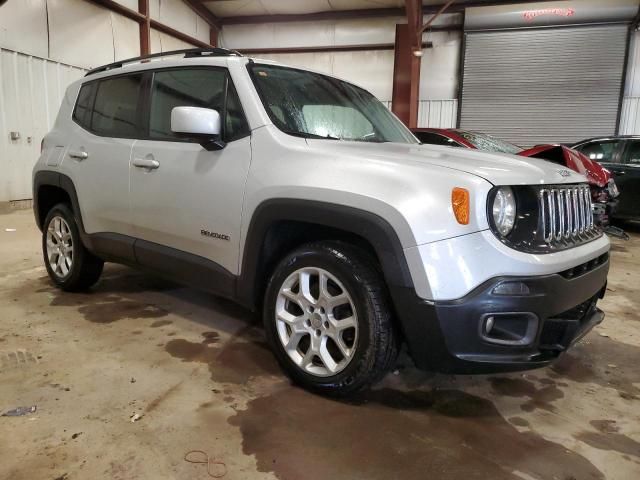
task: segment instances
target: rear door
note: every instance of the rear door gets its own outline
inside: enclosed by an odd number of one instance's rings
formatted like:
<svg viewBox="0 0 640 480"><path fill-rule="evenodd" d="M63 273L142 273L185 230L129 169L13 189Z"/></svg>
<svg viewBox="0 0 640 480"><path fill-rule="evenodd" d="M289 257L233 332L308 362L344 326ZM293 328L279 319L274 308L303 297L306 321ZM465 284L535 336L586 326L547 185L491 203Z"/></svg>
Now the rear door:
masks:
<svg viewBox="0 0 640 480"><path fill-rule="evenodd" d="M145 140L140 140L134 145L130 172L131 184L131 207L136 238L136 256L139 262L153 269L168 273L179 279L190 282L195 272L203 272L202 282L214 283L215 279L203 277L207 271L218 270L222 275L237 274L240 229L244 188L251 160L250 132L237 95L226 68L216 67L191 67L159 70L152 73L148 127ZM192 106L216 109L222 117L223 138L227 143L223 150L208 151L194 141L182 138L171 132L170 124L171 110L179 106ZM157 168L152 169L136 167L137 159L153 160Z"/></svg>
<svg viewBox="0 0 640 480"><path fill-rule="evenodd" d="M64 172L71 176L77 192L84 226L87 233L115 233L130 236L132 232L129 204L129 163L134 140L139 133L139 117L142 86L142 74L128 74L86 83L81 87L73 114L73 130L63 163Z"/></svg>

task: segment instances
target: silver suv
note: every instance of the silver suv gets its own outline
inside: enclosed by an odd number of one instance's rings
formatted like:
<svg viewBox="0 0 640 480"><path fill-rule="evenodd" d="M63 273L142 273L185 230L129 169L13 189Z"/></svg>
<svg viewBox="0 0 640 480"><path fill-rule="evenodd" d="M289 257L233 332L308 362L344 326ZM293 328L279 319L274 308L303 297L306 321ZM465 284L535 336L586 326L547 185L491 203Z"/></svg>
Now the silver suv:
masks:
<svg viewBox="0 0 640 480"><path fill-rule="evenodd" d="M68 88L53 130L46 137L33 177L35 218L42 231L44 261L52 281L64 290L89 289L99 278L105 261L124 263L204 289L263 312L266 335L281 366L295 381L314 391L344 396L373 383L391 367L403 342L418 367L453 373L509 371L547 365L604 318L595 302L604 295L609 263L609 241L592 223L590 196L584 177L544 161L422 144L370 93L350 83L327 75L244 57L223 49L178 51L120 62L95 69Z"/></svg>

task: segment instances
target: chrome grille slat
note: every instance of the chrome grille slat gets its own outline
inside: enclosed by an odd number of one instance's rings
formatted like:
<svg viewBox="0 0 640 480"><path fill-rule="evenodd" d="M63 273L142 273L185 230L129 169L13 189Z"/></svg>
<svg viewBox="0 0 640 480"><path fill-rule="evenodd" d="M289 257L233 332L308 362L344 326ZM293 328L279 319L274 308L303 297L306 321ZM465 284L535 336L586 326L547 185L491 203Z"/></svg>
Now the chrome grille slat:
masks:
<svg viewBox="0 0 640 480"><path fill-rule="evenodd" d="M579 240L592 237L598 233L594 225L590 190L588 185L572 186L558 186L540 189L539 193L540 223L544 240L548 245L555 242Z"/></svg>

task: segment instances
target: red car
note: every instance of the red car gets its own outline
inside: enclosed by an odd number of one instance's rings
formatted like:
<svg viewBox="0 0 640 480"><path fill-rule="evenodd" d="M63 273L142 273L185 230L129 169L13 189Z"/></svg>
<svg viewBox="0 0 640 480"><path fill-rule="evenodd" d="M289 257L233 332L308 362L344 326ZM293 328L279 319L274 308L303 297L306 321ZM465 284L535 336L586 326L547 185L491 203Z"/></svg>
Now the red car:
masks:
<svg viewBox="0 0 640 480"><path fill-rule="evenodd" d="M609 219L616 203L615 199L619 193L610 172L578 151L559 144L550 144L540 145L526 150L519 147L486 134L456 129L419 128L412 130L414 134L422 143L477 149L490 152L510 154L547 160L567 167L584 175L591 186L592 198L594 206L594 217L595 222L605 228L609 226ZM612 229L608 233L621 235Z"/></svg>

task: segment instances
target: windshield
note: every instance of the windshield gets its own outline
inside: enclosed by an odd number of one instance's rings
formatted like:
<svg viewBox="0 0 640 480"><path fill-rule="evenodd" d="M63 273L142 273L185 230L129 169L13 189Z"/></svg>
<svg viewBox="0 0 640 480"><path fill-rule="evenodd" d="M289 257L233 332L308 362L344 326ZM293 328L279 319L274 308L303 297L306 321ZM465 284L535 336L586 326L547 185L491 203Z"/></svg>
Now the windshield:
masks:
<svg viewBox="0 0 640 480"><path fill-rule="evenodd" d="M479 150L498 153L515 154L519 153L523 150L519 147L489 135L474 132L464 131L456 131L456 133L472 144Z"/></svg>
<svg viewBox="0 0 640 480"><path fill-rule="evenodd" d="M279 129L286 133L307 138L369 142L379 143L386 142L419 143L409 130L389 112L387 108L371 94L349 83L316 73L286 67L251 63L248 67L255 86L272 121Z"/></svg>

